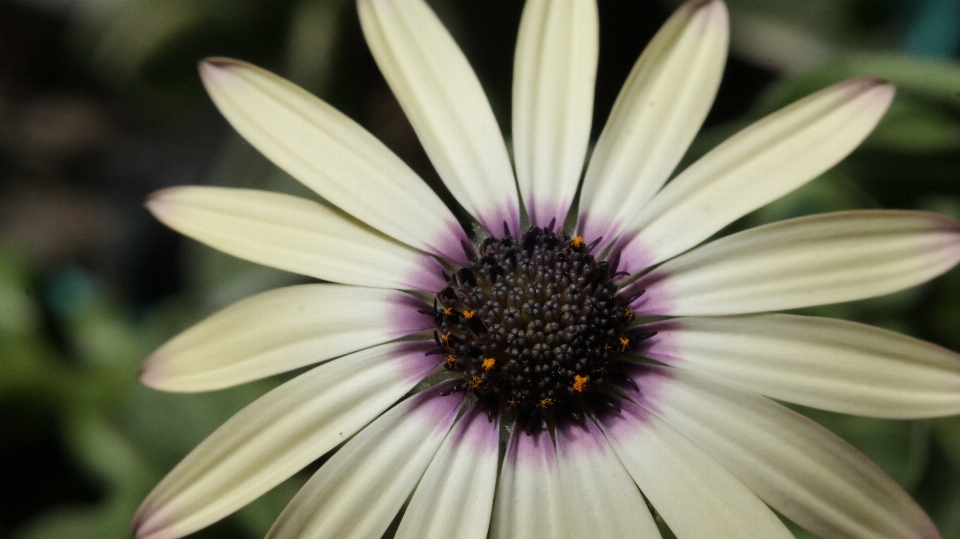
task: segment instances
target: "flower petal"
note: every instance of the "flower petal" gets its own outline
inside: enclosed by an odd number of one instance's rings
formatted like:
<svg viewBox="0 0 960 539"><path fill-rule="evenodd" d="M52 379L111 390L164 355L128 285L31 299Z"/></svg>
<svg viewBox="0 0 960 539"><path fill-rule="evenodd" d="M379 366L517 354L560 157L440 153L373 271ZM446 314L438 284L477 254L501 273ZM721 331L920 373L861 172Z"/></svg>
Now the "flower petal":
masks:
<svg viewBox="0 0 960 539"><path fill-rule="evenodd" d="M499 420L489 420L483 407L476 405L468 411L449 435L428 467L407 508L396 533L396 539L446 538L467 539L483 539L487 537L496 485L499 444Z"/></svg>
<svg viewBox="0 0 960 539"><path fill-rule="evenodd" d="M606 125L597 142L587 169L581 194L578 232L590 241L601 236L609 243L625 224L631 221L661 187L679 162L704 120L716 94L726 58L729 32L727 9L721 0L694 0L684 5L669 19L640 56L615 103Z"/></svg>
<svg viewBox="0 0 960 539"><path fill-rule="evenodd" d="M707 375L779 400L842 413L889 418L917 418L960 414L960 354L929 343L889 331L857 323L826 318L774 314L715 318L680 318L656 322L643 327L658 334L640 343L640 351L643 355L680 368Z"/></svg>
<svg viewBox="0 0 960 539"><path fill-rule="evenodd" d="M243 137L278 166L341 209L381 232L407 244L461 263L466 261L459 241L468 239L451 212L431 190L406 164L363 128L331 106L290 82L255 66L235 60L216 58L201 62L200 73L207 90L219 110Z"/></svg>
<svg viewBox="0 0 960 539"><path fill-rule="evenodd" d="M431 256L408 247L378 233L336 210L315 202L289 195L255 190L191 186L165 189L152 194L147 203L148 208L160 221L177 231L228 254L269 266L325 280L355 285L435 291L443 288L442 266Z"/></svg>
<svg viewBox="0 0 960 539"><path fill-rule="evenodd" d="M429 307L425 302L399 291L328 284L309 284L276 289L248 298L222 310L170 340L148 358L141 371L141 381L149 387L167 391L191 392L221 389L316 363L432 327L432 318L419 313L416 309Z"/></svg>
<svg viewBox="0 0 960 539"><path fill-rule="evenodd" d="M304 486L285 509L267 535L267 539L306 539L317 538L362 539L380 537L394 519L435 455L451 427L463 401L463 392L440 397L438 386L416 395L390 410L367 427L332 456Z"/></svg>
<svg viewBox="0 0 960 539"><path fill-rule="evenodd" d="M632 373L642 391L635 395L641 403L690 439L722 464L775 509L823 539L858 538L892 538L939 539L939 534L930 519L900 486L867 457L817 423L762 396L710 381L706 378L663 366L647 366Z"/></svg>
<svg viewBox="0 0 960 539"><path fill-rule="evenodd" d="M627 293L647 290L633 305L636 311L646 314L687 315L718 315L770 311L848 301L882 295L919 284L945 272L960 260L960 223L936 214L913 211L870 211L840 212L809 216L765 225L722 238L684 254L661 265L632 284Z"/></svg>
<svg viewBox="0 0 960 539"><path fill-rule="evenodd" d="M364 36L379 67L402 107L435 168L456 200L490 232L500 236L505 221L515 236L519 230L519 206L512 168L500 129L478 79L461 51L437 17L423 0L358 0L358 8Z"/></svg>
<svg viewBox="0 0 960 539"><path fill-rule="evenodd" d="M173 539L192 533L230 514L272 488L349 437L403 396L436 366L439 360L424 355L434 344L424 342L407 342L382 345L350 355L320 366L280 386L237 413L199 445L165 477L141 505L134 520L134 532L139 539Z"/></svg>
<svg viewBox="0 0 960 539"><path fill-rule="evenodd" d="M861 143L884 114L893 98L894 88L876 79L865 78L840 83L801 100L755 123L732 137L685 170L658 193L628 229L640 231L624 248L621 269L632 273L686 251L742 216L790 192L832 167Z"/></svg>
<svg viewBox="0 0 960 539"><path fill-rule="evenodd" d="M580 179L590 134L599 45L597 8L595 0L531 0L526 3L521 21L515 57L513 89L513 146L519 187L532 226L547 227L553 218L562 227Z"/></svg>
<svg viewBox="0 0 960 539"><path fill-rule="evenodd" d="M528 435L524 433L522 428L514 428L503 462L494 506L490 538L495 539L535 538L542 539L567 539L568 535L555 447L549 431L545 430Z"/></svg>
<svg viewBox="0 0 960 539"><path fill-rule="evenodd" d="M582 426L572 423L558 426L556 436L559 470L569 536L575 538L597 537L604 538L660 539L661 535L642 495L600 430L590 419Z"/></svg>
<svg viewBox="0 0 960 539"><path fill-rule="evenodd" d="M719 463L676 430L652 413L628 401L621 401L622 414L605 414L601 419L601 426L616 453L639 487L676 536L680 539L696 539L708 537L717 539L768 538L792 539L793 535L760 499Z"/></svg>

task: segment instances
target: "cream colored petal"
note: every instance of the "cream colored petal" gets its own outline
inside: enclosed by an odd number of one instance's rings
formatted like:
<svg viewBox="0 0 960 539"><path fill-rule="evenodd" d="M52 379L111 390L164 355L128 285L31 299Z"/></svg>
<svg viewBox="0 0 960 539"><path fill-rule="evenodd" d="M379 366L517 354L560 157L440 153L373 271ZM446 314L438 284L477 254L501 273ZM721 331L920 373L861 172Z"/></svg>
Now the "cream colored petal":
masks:
<svg viewBox="0 0 960 539"><path fill-rule="evenodd" d="M790 192L833 166L858 146L873 129L892 101L895 88L876 79L857 79L838 84L803 99L751 125L719 146L678 175L642 210L629 229L640 231L624 249L621 269L632 273L681 253L701 242L740 217Z"/></svg>
<svg viewBox="0 0 960 539"><path fill-rule="evenodd" d="M528 435L520 428L514 428L504 457L498 484L491 525L490 539L536 538L541 539L568 539L568 534L555 447L549 431L543 431Z"/></svg>
<svg viewBox="0 0 960 539"><path fill-rule="evenodd" d="M656 35L636 63L615 103L606 125L597 142L587 169L580 201L578 232L590 241L602 236L607 244L634 218L666 181L686 151L705 118L714 99L721 78L727 52L729 30L727 9L721 0L694 0L681 7Z"/></svg>
<svg viewBox="0 0 960 539"><path fill-rule="evenodd" d="M293 196L263 191L209 187L190 186L166 189L152 194L147 203L149 210L164 224L192 238L231 255L269 266L329 281L365 286L436 291L445 287L441 266L433 257L390 239L336 210L315 202Z"/></svg>
<svg viewBox="0 0 960 539"><path fill-rule="evenodd" d="M792 535L775 515L756 495L719 463L687 438L654 414L628 401L623 401L621 414L610 414L601 418L601 425L617 455L645 495L678 539L743 539L747 538L792 539Z"/></svg>
<svg viewBox="0 0 960 539"><path fill-rule="evenodd" d="M771 314L729 317L679 318L643 326L658 333L640 344L641 354L680 368L707 375L779 400L842 413L898 419L941 416L960 414L960 354L932 344L889 331L848 321L791 315Z"/></svg>
<svg viewBox="0 0 960 539"><path fill-rule="evenodd" d="M237 413L199 445L159 483L139 508L134 520L134 532L139 539L175 539L196 531L223 518L260 496L351 436L408 392L437 365L436 356L424 356L433 343L406 342L382 345L350 355L320 366L280 386Z"/></svg>
<svg viewBox="0 0 960 539"><path fill-rule="evenodd" d="M646 503L636 485L600 430L590 419L582 426L572 423L558 426L556 432L559 471L566 519L570 537L576 538L596 537L605 538L660 539L661 535Z"/></svg>
<svg viewBox="0 0 960 539"><path fill-rule="evenodd" d="M757 394L746 392L668 367L649 367L636 376L641 392L637 397L660 417L693 441L742 481L766 503L822 539L879 539L896 538L939 539L939 534L930 519L900 486L867 457L817 423Z"/></svg>
<svg viewBox="0 0 960 539"><path fill-rule="evenodd" d="M150 387L166 391L191 392L221 389L316 363L432 327L432 318L416 312L420 308L430 308L427 304L405 293L389 290L328 284L309 284L272 290L231 305L168 341L148 358L141 370L141 382Z"/></svg>
<svg viewBox="0 0 960 539"><path fill-rule="evenodd" d="M518 38L514 66L512 131L518 184L532 226L547 227L554 218L561 228L576 192L582 171L590 133L599 44L596 0L530 0L525 5Z"/></svg>
<svg viewBox="0 0 960 539"><path fill-rule="evenodd" d="M401 105L435 168L456 200L494 235L501 235L505 221L515 236L519 228L519 203L511 164L501 132L478 79L458 46L428 5L422 0L358 0L358 8L364 36L380 69Z"/></svg>
<svg viewBox="0 0 960 539"><path fill-rule="evenodd" d="M243 137L278 166L341 209L381 232L411 246L461 262L465 257L459 242L467 238L450 211L431 190L408 166L367 131L331 106L290 82L255 66L235 60L216 58L201 62L200 73L207 90L219 110Z"/></svg>
<svg viewBox="0 0 960 539"><path fill-rule="evenodd" d="M418 394L385 413L334 454L302 488L279 517L267 535L267 539L368 539L381 537L395 517L434 457L452 425L463 400L463 392L440 397L436 388Z"/></svg>
<svg viewBox="0 0 960 539"><path fill-rule="evenodd" d="M936 214L912 211L889 211L870 210L831 213L793 219L762 226L722 238L670 260L639 279L629 291L647 290L634 304L635 309L646 314L692 315L718 315L770 311L848 301L882 295L919 284L945 272L960 260L960 223Z"/></svg>
<svg viewBox="0 0 960 539"><path fill-rule="evenodd" d="M475 406L464 415L446 439L423 476L404 514L395 537L401 539L447 538L464 539L483 539L487 537L496 485L499 444L499 421L488 419L486 410L479 406Z"/></svg>

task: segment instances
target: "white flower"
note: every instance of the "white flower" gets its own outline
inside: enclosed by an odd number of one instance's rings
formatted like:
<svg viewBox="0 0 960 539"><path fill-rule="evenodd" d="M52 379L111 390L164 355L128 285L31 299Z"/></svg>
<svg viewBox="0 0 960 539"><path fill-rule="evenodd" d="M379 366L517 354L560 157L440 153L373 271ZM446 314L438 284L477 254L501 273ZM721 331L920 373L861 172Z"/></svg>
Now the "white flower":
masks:
<svg viewBox="0 0 960 539"><path fill-rule="evenodd" d="M397 157L350 119L285 80L241 62L216 58L201 64L201 76L215 103L236 129L268 158L337 207L275 193L203 187L173 188L154 194L147 206L166 225L229 254L334 283L287 287L240 301L174 338L147 360L142 381L167 391L207 391L322 362L243 409L195 449L151 492L134 521L140 539L178 538L225 517L344 442L279 516L269 538L379 538L409 498L397 538L505 538L660 537L644 496L679 538L792 537L770 507L823 538L935 538L939 534L923 511L878 466L827 430L766 397L830 410L886 418L930 417L960 413L960 358L951 351L887 331L839 320L759 313L871 297L910 287L942 273L960 261L960 224L937 215L910 211L851 211L800 218L763 226L695 247L734 220L807 182L844 158L871 131L893 98L893 87L874 79L851 80L823 90L749 126L666 183L705 118L720 80L728 39L727 9L720 0L690 2L670 19L638 60L597 143L580 188L578 214L564 227L580 181L588 143L598 46L596 5L592 0L529 0L523 13L515 61L513 120L514 165L477 79L455 42L422 0L358 0L361 22L374 56L446 186L481 231L472 238L433 192ZM510 433L501 465L500 431Z"/></svg>

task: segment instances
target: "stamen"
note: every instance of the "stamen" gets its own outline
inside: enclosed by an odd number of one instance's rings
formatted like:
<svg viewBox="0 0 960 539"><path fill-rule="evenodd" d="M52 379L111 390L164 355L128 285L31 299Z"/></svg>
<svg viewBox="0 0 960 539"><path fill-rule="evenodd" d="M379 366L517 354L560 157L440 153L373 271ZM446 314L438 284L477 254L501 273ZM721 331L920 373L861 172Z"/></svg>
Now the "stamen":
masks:
<svg viewBox="0 0 960 539"><path fill-rule="evenodd" d="M445 368L460 378L459 386L496 410L514 410L524 432L557 421L582 419L615 383L608 377L610 364L638 338L629 327L635 315L611 279L610 265L588 253L597 243L587 246L584 238L553 231L555 222L545 228L532 227L517 240L506 229L504 238L488 238L481 242L475 261L454 271L445 288L436 295L435 339L446 355Z"/></svg>

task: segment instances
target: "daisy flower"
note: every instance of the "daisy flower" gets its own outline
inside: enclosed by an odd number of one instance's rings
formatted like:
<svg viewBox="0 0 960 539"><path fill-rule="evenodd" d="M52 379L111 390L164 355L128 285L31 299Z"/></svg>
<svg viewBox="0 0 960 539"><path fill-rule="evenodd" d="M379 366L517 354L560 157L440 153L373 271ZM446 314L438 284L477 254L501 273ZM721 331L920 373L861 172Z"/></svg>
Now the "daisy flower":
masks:
<svg viewBox="0 0 960 539"><path fill-rule="evenodd" d="M236 303L172 339L146 360L141 381L154 389L187 392L213 390L319 363L250 404L207 438L161 481L134 517L139 539L181 538L234 512L339 445L280 515L268 538L379 538L404 507L397 538L659 538L657 516L680 538L792 538L774 510L823 538L938 538L929 516L878 466L826 429L771 399L876 418L920 418L960 413L960 359L955 353L902 335L852 322L769 312L877 296L923 283L960 261L960 224L939 215L913 211L850 211L798 218L750 229L698 246L731 222L814 178L841 160L868 135L892 101L894 89L879 79L856 79L828 87L749 126L667 181L701 125L718 88L728 44L727 10L720 0L689 2L669 19L637 61L586 164L598 49L597 9L594 0L527 0L515 56L512 129L513 163L480 83L452 38L423 0L358 0L362 29L374 57L458 208L450 209L397 157L348 117L284 79L237 60L208 59L199 68L215 105L247 141L329 203L260 191L206 187L178 187L153 194L147 206L164 224L234 256L326 281L270 291Z"/></svg>

